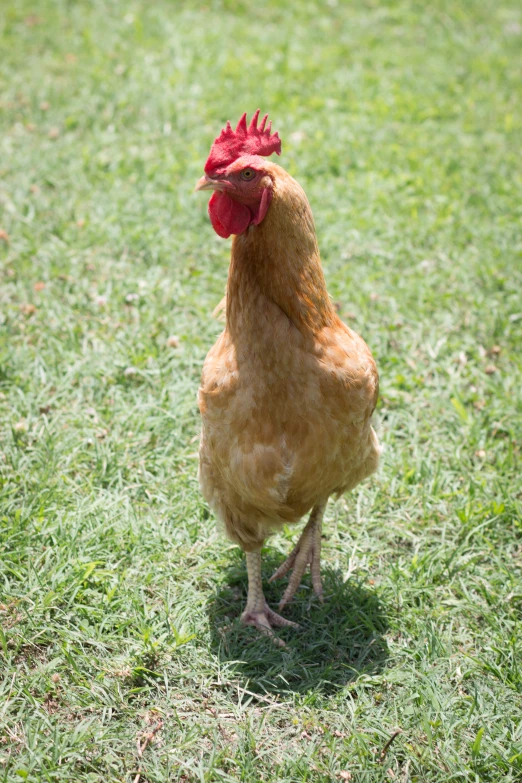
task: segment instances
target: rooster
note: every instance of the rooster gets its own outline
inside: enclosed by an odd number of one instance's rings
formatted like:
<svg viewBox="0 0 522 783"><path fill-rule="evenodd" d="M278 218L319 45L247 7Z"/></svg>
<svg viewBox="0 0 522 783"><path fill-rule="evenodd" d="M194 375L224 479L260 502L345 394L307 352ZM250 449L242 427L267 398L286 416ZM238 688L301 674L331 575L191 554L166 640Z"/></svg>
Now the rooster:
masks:
<svg viewBox="0 0 522 783"><path fill-rule="evenodd" d="M199 478L203 495L223 523L228 536L246 552L249 594L241 620L283 644L273 631L273 627L298 626L267 606L262 587L261 550L267 536L285 524L293 524L310 512L308 521L292 553L271 577L271 581L292 572L279 605L279 612L293 597L309 564L314 593L323 601L320 567L322 520L328 498L351 489L377 469L381 448L370 421L378 399L378 375L372 354L363 339L339 320L326 289L311 209L303 189L285 170L265 158L281 151L281 142L265 116L259 124L259 109L248 125L245 113L234 130L229 123L214 142L196 190L213 190L208 207L213 229L223 238L233 237L225 304L226 327L205 359L198 399L202 421Z"/></svg>

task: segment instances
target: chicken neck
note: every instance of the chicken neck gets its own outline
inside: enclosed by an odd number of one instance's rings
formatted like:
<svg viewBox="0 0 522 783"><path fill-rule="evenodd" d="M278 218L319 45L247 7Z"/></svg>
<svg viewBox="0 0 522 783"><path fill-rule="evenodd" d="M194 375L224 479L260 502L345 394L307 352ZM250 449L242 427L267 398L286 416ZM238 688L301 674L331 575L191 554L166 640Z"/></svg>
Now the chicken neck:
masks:
<svg viewBox="0 0 522 783"><path fill-rule="evenodd" d="M327 292L318 249L312 212L304 192L295 180L274 164L275 170L273 196L267 215L262 223L235 237L233 242L227 289L227 328L233 337L244 336L246 332L258 334L265 318L270 317L270 304L276 305L305 337L310 337L326 326L333 326L337 317Z"/></svg>

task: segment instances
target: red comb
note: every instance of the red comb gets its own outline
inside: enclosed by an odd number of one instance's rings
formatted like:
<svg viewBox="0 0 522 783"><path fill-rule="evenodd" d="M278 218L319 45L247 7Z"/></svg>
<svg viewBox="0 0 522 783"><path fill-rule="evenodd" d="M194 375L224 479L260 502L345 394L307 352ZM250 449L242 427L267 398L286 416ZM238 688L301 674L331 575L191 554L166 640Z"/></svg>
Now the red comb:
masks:
<svg viewBox="0 0 522 783"><path fill-rule="evenodd" d="M206 174L226 167L232 163L239 157L246 154L268 156L275 152L279 155L281 154L281 141L277 132L271 134L271 122L265 127L269 115L264 116L259 127L257 123L260 112L259 108L254 114L249 125L247 127L246 112L241 117L234 132L229 121L214 142L204 168Z"/></svg>

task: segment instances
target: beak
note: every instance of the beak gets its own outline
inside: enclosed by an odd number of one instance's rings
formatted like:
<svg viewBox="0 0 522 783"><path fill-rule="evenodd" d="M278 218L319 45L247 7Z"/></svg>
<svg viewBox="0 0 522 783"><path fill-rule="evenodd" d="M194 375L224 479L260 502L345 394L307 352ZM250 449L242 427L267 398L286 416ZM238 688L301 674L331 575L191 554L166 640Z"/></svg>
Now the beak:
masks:
<svg viewBox="0 0 522 783"><path fill-rule="evenodd" d="M195 192L199 191L208 190L223 190L223 184L217 180L211 178L204 174L198 181L195 187Z"/></svg>

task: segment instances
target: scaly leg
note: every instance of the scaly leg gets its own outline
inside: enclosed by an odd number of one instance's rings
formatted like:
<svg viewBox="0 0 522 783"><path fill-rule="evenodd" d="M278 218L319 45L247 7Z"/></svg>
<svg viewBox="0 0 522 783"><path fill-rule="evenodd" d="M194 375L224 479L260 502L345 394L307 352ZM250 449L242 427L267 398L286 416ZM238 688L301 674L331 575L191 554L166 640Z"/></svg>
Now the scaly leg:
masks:
<svg viewBox="0 0 522 783"><path fill-rule="evenodd" d="M289 570L293 569L289 581L278 608L282 609L294 596L300 584L308 563L310 567L313 588L320 601L323 602L323 593L320 570L321 537L322 529L322 520L326 503L315 505L312 510L309 520L296 545L289 556L270 578L270 582L284 576Z"/></svg>
<svg viewBox="0 0 522 783"><path fill-rule="evenodd" d="M290 627L299 628L297 624L282 617L270 609L265 599L262 586L261 563L261 552L246 552L246 559L248 578L248 591L246 608L241 617L241 621L245 624L254 626L262 633L271 637L274 642L280 646L285 646L284 642L276 637L272 630L272 626L281 627Z"/></svg>

